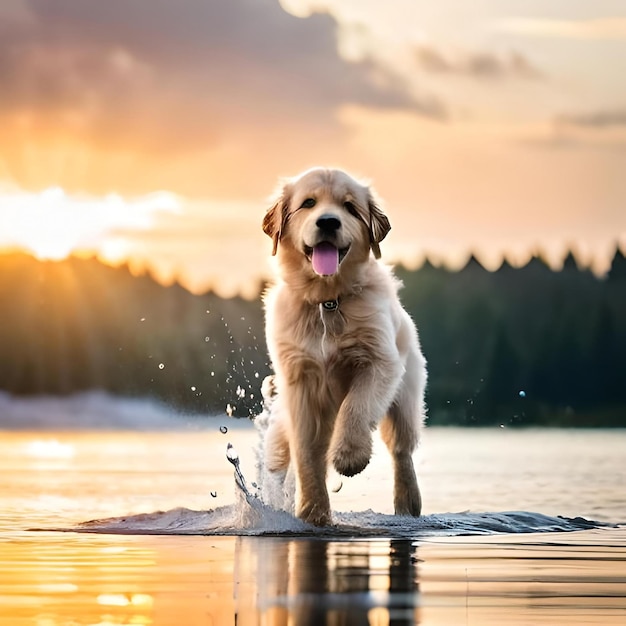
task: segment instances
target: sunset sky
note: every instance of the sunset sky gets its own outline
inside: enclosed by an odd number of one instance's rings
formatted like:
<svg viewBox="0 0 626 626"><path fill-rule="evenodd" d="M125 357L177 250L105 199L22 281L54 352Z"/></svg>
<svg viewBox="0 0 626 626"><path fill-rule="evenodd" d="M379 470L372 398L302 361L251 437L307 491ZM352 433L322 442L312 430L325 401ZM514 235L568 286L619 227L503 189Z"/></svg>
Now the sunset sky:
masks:
<svg viewBox="0 0 626 626"><path fill-rule="evenodd" d="M24 248L43 258L62 258L71 251L92 252L113 263L129 260L138 271L147 266L165 282L175 277L196 292L214 285L223 295L249 289L270 272L271 241L261 232L260 223L278 178L320 164L340 167L372 181L393 226L382 248L384 260L416 265L426 256L458 267L472 250L489 267L497 267L504 253L518 264L541 249L556 265L567 247L574 247L581 262L605 270L618 242L626 250L626 3L622 0L439 0L435 2L404 0L3 0L0 4L0 248Z"/></svg>

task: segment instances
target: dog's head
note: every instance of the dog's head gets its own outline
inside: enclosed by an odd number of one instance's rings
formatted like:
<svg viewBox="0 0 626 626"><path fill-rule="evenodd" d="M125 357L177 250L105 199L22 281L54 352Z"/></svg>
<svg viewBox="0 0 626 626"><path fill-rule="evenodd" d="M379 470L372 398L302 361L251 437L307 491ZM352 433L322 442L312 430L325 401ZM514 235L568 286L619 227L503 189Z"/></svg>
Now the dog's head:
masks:
<svg viewBox="0 0 626 626"><path fill-rule="evenodd" d="M376 203L368 186L361 184L341 170L313 169L284 184L277 200L267 212L263 222L263 231L273 239L273 254L276 254L279 244L301 254L308 259L314 272L319 275L328 276L336 274L344 259L363 260L368 257L370 248L376 258L380 258L380 243L390 230L389 220Z"/></svg>

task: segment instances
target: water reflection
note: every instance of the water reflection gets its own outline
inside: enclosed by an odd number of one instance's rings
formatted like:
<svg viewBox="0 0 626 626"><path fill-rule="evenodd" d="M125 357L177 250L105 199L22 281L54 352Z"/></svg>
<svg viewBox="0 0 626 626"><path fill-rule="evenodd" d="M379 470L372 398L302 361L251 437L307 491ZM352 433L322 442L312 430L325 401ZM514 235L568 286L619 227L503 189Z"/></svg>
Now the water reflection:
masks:
<svg viewBox="0 0 626 626"><path fill-rule="evenodd" d="M546 626L581 625L623 626L626 613L626 545L623 528L591 531L545 535L452 538L421 541L369 539L347 541L256 537L82 535L63 533L16 533L9 540L0 533L0 626L103 626L141 624L156 626L188 625L217 626L386 626L479 624L483 626Z"/></svg>
<svg viewBox="0 0 626 626"><path fill-rule="evenodd" d="M422 536L419 541L367 539L348 541L256 537L88 535L71 533L29 532L24 528L68 527L90 518L174 509L181 505L197 510L229 503L233 480L230 464L209 464L206 459L223 458L224 436L219 433L208 439L187 433L2 433L0 444L0 626L111 626L115 625L294 626L301 624L397 626L420 625L541 626L585 625L624 626L626 613L626 527L569 533L428 539ZM435 510L449 510L460 502L513 508L520 501L574 515L582 506L608 520L624 521L624 432L518 432L503 445L499 432L431 431L431 446L441 437L431 456L447 459L430 477ZM386 492L383 480L369 482L366 499L343 500L349 511L375 506ZM542 462L510 462L527 458L514 450L532 451ZM515 478L521 466L535 468L521 483ZM475 456L467 460L468 436ZM446 484L446 489L436 493L436 484ZM241 452L247 445L236 441Z"/></svg>
<svg viewBox="0 0 626 626"><path fill-rule="evenodd" d="M385 626L406 626L419 623L418 607L419 591L415 542L408 540L330 541L319 539L278 539L238 538L235 552L235 606L237 626L261 625L266 626L357 626L362 625Z"/></svg>

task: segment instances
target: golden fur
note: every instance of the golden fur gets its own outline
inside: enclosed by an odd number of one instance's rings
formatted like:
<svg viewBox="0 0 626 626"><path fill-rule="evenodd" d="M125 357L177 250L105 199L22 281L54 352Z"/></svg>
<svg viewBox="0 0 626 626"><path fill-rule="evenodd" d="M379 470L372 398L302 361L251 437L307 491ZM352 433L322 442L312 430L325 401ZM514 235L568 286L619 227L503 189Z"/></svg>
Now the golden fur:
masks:
<svg viewBox="0 0 626 626"><path fill-rule="evenodd" d="M392 455L394 471L394 506L397 514L420 515L421 499L411 456L418 443L424 410L423 397L427 373L414 324L399 302L397 291L400 285L388 268L376 260L380 255L379 243L390 229L388 219L377 205L369 188L339 170L313 169L284 184L276 203L266 212L263 229L273 239L278 268L278 280L265 295L267 344L274 369L279 407L269 425L265 443L265 463L270 472L284 473L293 461L296 479L296 514L304 520L322 526L331 522L330 504L326 484L327 463L331 461L338 472L349 477L360 472L368 465L372 451L372 431L380 424L383 439ZM312 268L311 251L320 241L331 241L344 255L335 274L319 276ZM322 230L319 225L328 219L335 220L332 232ZM329 310L321 303L338 301L337 310Z"/></svg>

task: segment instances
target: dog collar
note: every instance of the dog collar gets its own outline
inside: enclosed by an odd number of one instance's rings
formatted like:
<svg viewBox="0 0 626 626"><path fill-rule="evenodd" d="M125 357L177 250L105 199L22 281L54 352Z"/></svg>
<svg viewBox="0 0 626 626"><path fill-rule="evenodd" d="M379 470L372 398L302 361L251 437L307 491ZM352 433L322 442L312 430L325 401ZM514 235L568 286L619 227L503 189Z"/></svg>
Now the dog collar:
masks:
<svg viewBox="0 0 626 626"><path fill-rule="evenodd" d="M326 311L332 312L337 310L339 305L339 302L336 298L335 300L331 300L325 301L321 303L322 308Z"/></svg>

